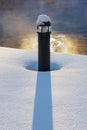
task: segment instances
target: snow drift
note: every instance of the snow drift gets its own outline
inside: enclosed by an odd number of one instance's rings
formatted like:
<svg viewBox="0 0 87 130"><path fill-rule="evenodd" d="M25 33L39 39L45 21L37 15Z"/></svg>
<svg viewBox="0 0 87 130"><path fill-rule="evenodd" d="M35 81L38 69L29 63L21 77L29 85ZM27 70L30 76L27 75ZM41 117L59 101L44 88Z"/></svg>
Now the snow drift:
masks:
<svg viewBox="0 0 87 130"><path fill-rule="evenodd" d="M53 70L54 71L46 72L38 72L37 69L37 52L16 49L4 48L1 47L0 50L0 130L74 130L86 130L87 128L87 56L81 55L76 55L56 53L52 53L51 56L51 70Z"/></svg>

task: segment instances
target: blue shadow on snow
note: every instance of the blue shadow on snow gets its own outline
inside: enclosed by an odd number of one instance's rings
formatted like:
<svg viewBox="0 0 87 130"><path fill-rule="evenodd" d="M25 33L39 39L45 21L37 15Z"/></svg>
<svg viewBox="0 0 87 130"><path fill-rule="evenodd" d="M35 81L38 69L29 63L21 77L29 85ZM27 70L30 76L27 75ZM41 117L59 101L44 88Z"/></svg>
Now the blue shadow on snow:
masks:
<svg viewBox="0 0 87 130"><path fill-rule="evenodd" d="M50 72L38 72L37 77L36 92L35 97L34 110L33 121L32 130L53 130L53 125L52 110L52 102L51 87L51 76Z"/></svg>

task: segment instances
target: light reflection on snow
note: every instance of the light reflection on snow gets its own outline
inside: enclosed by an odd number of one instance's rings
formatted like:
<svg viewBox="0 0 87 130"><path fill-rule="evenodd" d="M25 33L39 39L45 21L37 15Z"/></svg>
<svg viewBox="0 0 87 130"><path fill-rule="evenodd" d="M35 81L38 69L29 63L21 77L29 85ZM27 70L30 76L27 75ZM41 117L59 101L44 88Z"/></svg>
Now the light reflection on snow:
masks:
<svg viewBox="0 0 87 130"><path fill-rule="evenodd" d="M86 45L87 39L81 36L78 36L66 34L55 34L55 33L51 35L51 45L50 43L51 47L51 52L59 52L66 53L81 54L87 54L87 43ZM33 50L38 50L38 40L37 35L33 34L32 34L28 36L25 36L27 37L21 39L20 42L20 48L24 49Z"/></svg>
<svg viewBox="0 0 87 130"><path fill-rule="evenodd" d="M80 36L76 35L64 34L57 33L53 33L51 36L50 45L52 47L50 47L51 52L59 52L66 53L81 54L86 54L87 56L87 38L83 37L79 35ZM33 35L32 33L30 34L24 35L19 37L15 36L11 37L4 37L4 38L0 40L1 46L8 47L17 48L31 50L37 51L38 49L38 34L34 33Z"/></svg>
<svg viewBox="0 0 87 130"><path fill-rule="evenodd" d="M87 39L86 38L79 35L75 35L63 34L53 34L51 40L52 38L51 43L52 41L51 47L51 51L54 52L70 53L79 54L87 54L87 43L86 45Z"/></svg>

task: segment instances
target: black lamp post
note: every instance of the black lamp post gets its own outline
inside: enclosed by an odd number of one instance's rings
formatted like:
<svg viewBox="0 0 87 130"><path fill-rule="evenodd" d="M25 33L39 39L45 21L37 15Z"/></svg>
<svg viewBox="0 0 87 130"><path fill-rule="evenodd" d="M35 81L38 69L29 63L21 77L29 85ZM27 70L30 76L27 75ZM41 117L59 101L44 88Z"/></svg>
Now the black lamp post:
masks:
<svg viewBox="0 0 87 130"><path fill-rule="evenodd" d="M38 71L50 71L50 40L51 26L51 22L50 18L46 15L40 15L37 20L36 24L37 26L38 40Z"/></svg>

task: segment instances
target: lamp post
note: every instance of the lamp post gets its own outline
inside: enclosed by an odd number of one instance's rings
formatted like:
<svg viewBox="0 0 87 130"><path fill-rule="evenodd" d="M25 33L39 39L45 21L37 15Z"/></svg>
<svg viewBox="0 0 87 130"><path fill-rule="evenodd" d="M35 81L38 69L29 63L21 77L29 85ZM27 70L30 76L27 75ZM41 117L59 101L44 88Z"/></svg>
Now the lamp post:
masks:
<svg viewBox="0 0 87 130"><path fill-rule="evenodd" d="M50 18L46 15L42 15L38 16L36 24L37 26L38 40L38 71L50 71L50 40L51 26L51 22Z"/></svg>

